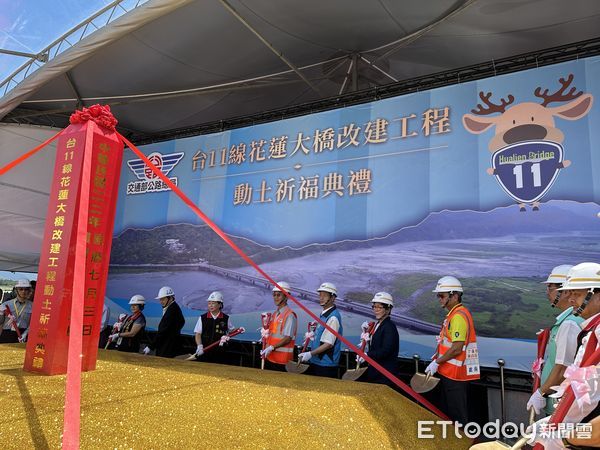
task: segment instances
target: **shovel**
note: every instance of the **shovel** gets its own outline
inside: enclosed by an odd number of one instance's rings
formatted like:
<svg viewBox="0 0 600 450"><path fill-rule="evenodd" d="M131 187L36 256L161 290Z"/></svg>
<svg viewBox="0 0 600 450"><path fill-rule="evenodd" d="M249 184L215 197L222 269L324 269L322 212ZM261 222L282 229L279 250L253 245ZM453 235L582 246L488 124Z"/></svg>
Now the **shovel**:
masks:
<svg viewBox="0 0 600 450"><path fill-rule="evenodd" d="M242 326L231 331L228 335L230 338L236 336L245 332L245 330ZM220 340L217 340L204 348L205 353L216 347L220 344ZM197 358L195 354L186 357L186 355L182 355L181 357L176 357L176 359L183 359L187 361L193 361L197 360Z"/></svg>
<svg viewBox="0 0 600 450"><path fill-rule="evenodd" d="M361 368L359 363L357 360L357 365L355 369L350 369L346 371L342 377L342 380L354 381L361 377L368 368L368 366ZM371 335L375 326L375 322L370 322L367 332ZM368 341L361 338L361 342L360 349L364 352L367 342Z"/></svg>
<svg viewBox="0 0 600 450"><path fill-rule="evenodd" d="M261 321L263 333L262 334L262 350L264 351L267 346L267 338L266 336L270 327L270 324L272 315L271 313L263 312L261 315ZM261 356L261 370L264 370L265 366L265 358Z"/></svg>
<svg viewBox="0 0 600 450"><path fill-rule="evenodd" d="M305 364L298 360L297 362L293 361L289 361L286 365L286 371L292 373L296 373L300 374L305 372L308 368L310 364ZM308 322L308 333L314 333L317 326L317 322ZM311 339L308 335L304 342L301 354L307 350L308 345Z"/></svg>
<svg viewBox="0 0 600 450"><path fill-rule="evenodd" d="M491 442L480 443L475 445L471 446L469 450L504 450L508 449L513 450L519 450L527 444L529 437L522 437L512 446L498 440ZM533 424L535 417L535 410L532 408L530 412L529 421L529 425Z"/></svg>
<svg viewBox="0 0 600 450"><path fill-rule="evenodd" d="M415 375L411 378L410 383L411 388L417 393L422 394L430 391L434 389L440 381L439 378L434 377L429 374L420 373L418 364L420 359L419 355L414 355L413 357L415 361Z"/></svg>

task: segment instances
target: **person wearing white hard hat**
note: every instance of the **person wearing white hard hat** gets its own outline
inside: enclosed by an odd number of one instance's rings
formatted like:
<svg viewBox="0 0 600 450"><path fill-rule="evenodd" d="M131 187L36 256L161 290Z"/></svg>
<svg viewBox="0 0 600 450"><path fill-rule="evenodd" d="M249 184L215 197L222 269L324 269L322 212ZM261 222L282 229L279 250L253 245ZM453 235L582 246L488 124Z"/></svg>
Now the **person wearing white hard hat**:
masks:
<svg viewBox="0 0 600 450"><path fill-rule="evenodd" d="M304 374L336 378L338 377L338 369L341 352L341 343L331 331L320 324L316 328L313 342L317 344L316 348L310 350L299 354L298 359L301 362L309 362L309 367ZM337 297L337 288L333 283L327 282L323 282L317 290L319 297L319 303L322 308L320 316L321 321L326 323L328 327L332 329L343 336L342 318L338 310L335 305L335 301Z"/></svg>
<svg viewBox="0 0 600 450"><path fill-rule="evenodd" d="M297 315L287 304L288 299L283 290L290 294L290 285L284 281L279 281L277 286L273 287L272 292L273 299L276 309L274 313L272 313L269 325L269 333L267 339L267 346L260 353L261 358L265 359L265 368L278 371L285 371L285 365L293 359L293 355L297 330Z"/></svg>
<svg viewBox="0 0 600 450"><path fill-rule="evenodd" d="M480 371L475 329L472 317L467 308L462 304L463 288L461 282L453 276L444 276L438 280L436 287L433 291L437 296L440 306L448 311L437 340L437 349L425 371L428 374L432 375L438 373L440 377L440 385L443 407L451 419L463 425L469 422L468 411L468 396L469 382L480 378Z"/></svg>
<svg viewBox="0 0 600 450"><path fill-rule="evenodd" d="M371 301L371 303L374 315L377 322L370 334L366 331L362 332L369 345L367 355L390 372L395 375L398 367L397 358L399 351L399 334L397 328L391 320L390 315L394 305L393 296L387 292L377 292ZM373 367L369 365L367 372L358 380L381 384L386 384L396 389L395 385L386 377ZM368 322L364 322L362 326L363 330L368 330L369 326ZM365 362L363 358L357 356L357 360L358 364Z"/></svg>
<svg viewBox="0 0 600 450"><path fill-rule="evenodd" d="M156 350L156 356L171 358L175 357L181 353L181 330L185 324L185 319L179 306L175 300L175 294L172 288L168 286L163 286L160 289L156 298L160 303L163 309L161 321L159 323L157 332L153 342L149 343L142 352L147 355L153 350Z"/></svg>
<svg viewBox="0 0 600 450"><path fill-rule="evenodd" d="M582 318L573 314L573 307L569 304L568 291L559 290L563 285L572 266L568 265L560 265L553 268L546 281L542 282L546 285L546 294L551 306L560 311L553 326L546 330L541 331L538 337L542 344L546 343L543 359L543 367L540 374L540 387L532 395L527 404L527 410L534 409L536 414L544 413L550 416L554 411L557 400L549 397L554 392L552 387L559 385L564 379L564 372L569 365L573 364L577 348L577 337L581 330ZM534 371L538 371L542 365L540 360L534 363Z"/></svg>
<svg viewBox="0 0 600 450"><path fill-rule="evenodd" d="M140 293L132 296L129 302L131 314L127 316L122 325L120 331L112 334L109 338L111 341L116 343L116 347L119 351L139 353L140 348L141 338L143 337L146 324L146 318L142 312L145 306L145 299Z"/></svg>
<svg viewBox="0 0 600 450"><path fill-rule="evenodd" d="M15 286L16 297L6 301L0 305L0 325L1 329L0 338L0 343L9 343L26 342L31 318L33 304L32 300L33 290L29 279L18 279Z"/></svg>
<svg viewBox="0 0 600 450"><path fill-rule="evenodd" d="M229 331L233 328L230 321L230 317L222 311L224 302L223 294L219 291L214 291L207 297L207 312L199 317L194 329L195 340L197 347L195 354L197 360L206 362L225 363L225 352L223 346L218 346L208 353L204 354L204 347L223 339L227 340Z"/></svg>
<svg viewBox="0 0 600 450"><path fill-rule="evenodd" d="M559 290L568 292L568 299L574 310L574 314L585 319L581 324L582 330L577 339L578 347L574 363L565 370L565 378L552 397L560 398L569 386L574 388L575 398L561 423L566 424L577 424L577 428L583 424L587 424L600 415L600 358L594 358L594 354L600 347L600 264L587 262L572 267L569 271L565 282ZM573 447L570 436L559 436L555 433L536 433L534 440L548 450L564 448L593 448L590 446L583 446ZM532 428L538 430L547 429L548 416L535 423ZM565 430L569 430L566 426L562 426Z"/></svg>

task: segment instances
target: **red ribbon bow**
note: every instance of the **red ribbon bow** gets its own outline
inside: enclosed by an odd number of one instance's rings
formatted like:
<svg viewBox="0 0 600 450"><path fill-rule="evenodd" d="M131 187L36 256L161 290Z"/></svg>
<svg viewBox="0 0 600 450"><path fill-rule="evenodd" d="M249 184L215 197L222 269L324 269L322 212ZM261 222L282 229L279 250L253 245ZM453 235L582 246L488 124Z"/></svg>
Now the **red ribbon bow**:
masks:
<svg viewBox="0 0 600 450"><path fill-rule="evenodd" d="M103 127L111 131L115 131L118 122L111 112L110 106L106 105L95 104L88 108L84 107L80 110L75 111L70 117L70 124L77 124L84 123L90 120Z"/></svg>

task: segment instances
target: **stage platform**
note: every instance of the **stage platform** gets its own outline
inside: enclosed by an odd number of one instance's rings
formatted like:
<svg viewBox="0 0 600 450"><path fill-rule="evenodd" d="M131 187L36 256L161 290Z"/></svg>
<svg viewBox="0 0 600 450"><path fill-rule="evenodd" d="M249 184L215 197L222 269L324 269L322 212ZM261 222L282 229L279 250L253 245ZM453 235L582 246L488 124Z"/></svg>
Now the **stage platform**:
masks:
<svg viewBox="0 0 600 450"><path fill-rule="evenodd" d="M343 448L468 449L471 442L466 439L458 440L451 435L445 440L417 439L417 420L436 420L434 415L385 386L265 371L255 369L167 359L100 350L97 370L82 374L82 395L81 449L131 448L136 449L199 449L203 448L220 449L247 448L265 449ZM0 438L4 449L56 449L60 447L63 415L65 376L48 377L30 374L21 370L26 346L19 344L0 344L0 392L2 419Z"/></svg>

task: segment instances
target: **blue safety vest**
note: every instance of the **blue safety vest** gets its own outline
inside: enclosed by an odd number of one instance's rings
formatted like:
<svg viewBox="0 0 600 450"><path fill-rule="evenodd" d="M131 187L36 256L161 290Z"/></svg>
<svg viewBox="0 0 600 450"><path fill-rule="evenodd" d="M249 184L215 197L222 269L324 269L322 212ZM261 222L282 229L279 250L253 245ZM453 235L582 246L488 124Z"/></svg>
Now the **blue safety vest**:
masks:
<svg viewBox="0 0 600 450"><path fill-rule="evenodd" d="M341 350L341 341L337 338L332 348L328 350L328 351L312 357L309 362L316 365L322 366L337 367L339 363ZM321 320L326 323L331 316L337 317L339 324L338 334L343 335L343 330L341 317L336 307L335 306L319 316ZM315 332L315 336L313 347L314 349L321 345L321 337L326 328L319 324Z"/></svg>

